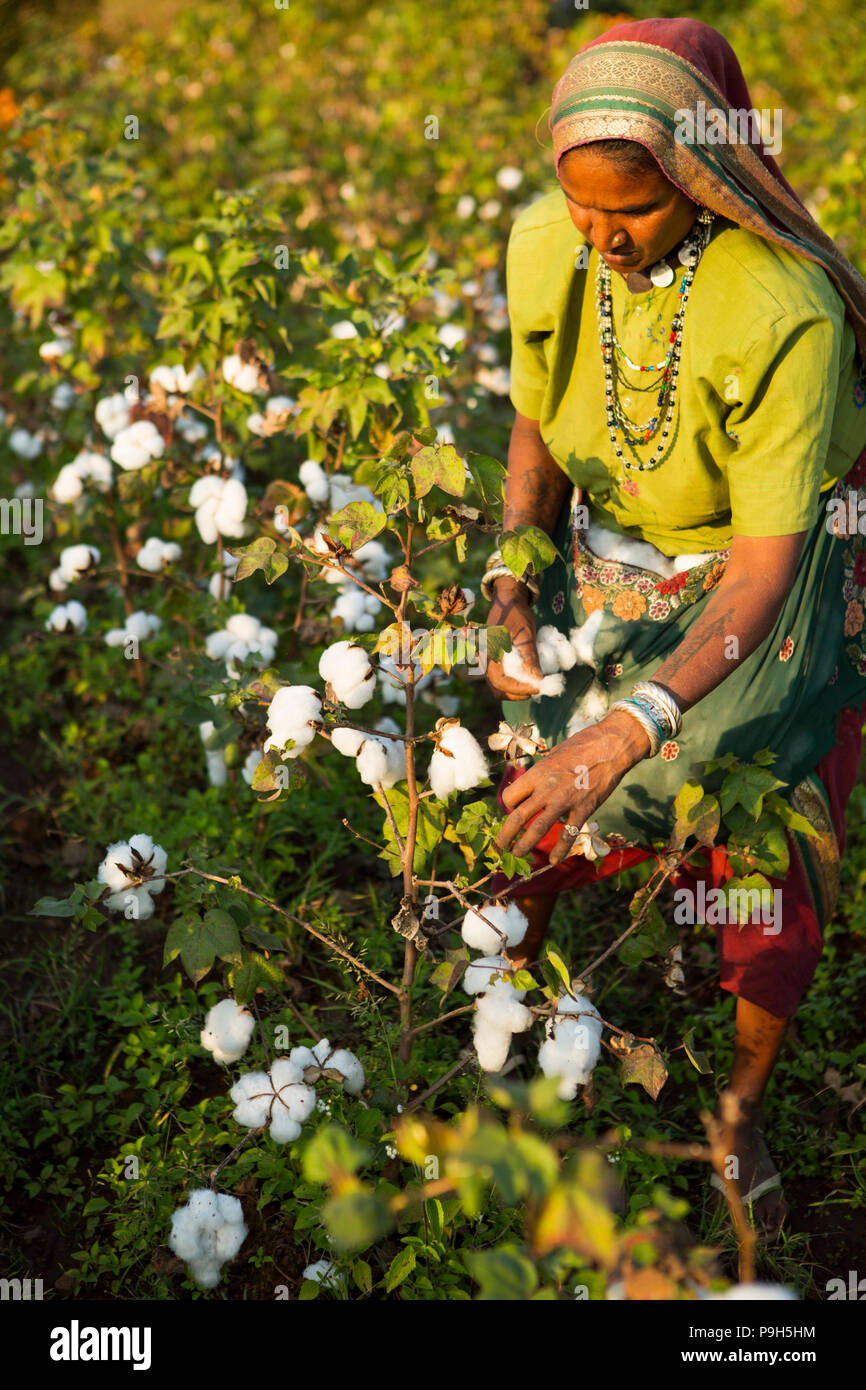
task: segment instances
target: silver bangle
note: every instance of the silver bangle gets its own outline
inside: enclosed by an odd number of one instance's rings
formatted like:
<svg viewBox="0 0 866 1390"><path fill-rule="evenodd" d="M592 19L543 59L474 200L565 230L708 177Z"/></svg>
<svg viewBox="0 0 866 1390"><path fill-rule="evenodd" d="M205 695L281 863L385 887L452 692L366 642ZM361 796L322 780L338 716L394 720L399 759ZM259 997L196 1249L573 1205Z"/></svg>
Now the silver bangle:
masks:
<svg viewBox="0 0 866 1390"><path fill-rule="evenodd" d="M633 686L631 694L642 696L650 701L657 710L668 729L668 738L676 738L682 729L682 712L673 697L660 685L655 682L638 682Z"/></svg>
<svg viewBox="0 0 866 1390"><path fill-rule="evenodd" d="M617 709L622 709L640 724L646 733L650 741L650 749L649 758L657 755L661 746L662 738L657 725L647 713L627 700L615 701L610 707L610 712Z"/></svg>
<svg viewBox="0 0 866 1390"><path fill-rule="evenodd" d="M501 562L492 566L491 562L496 556L496 551L489 561L480 585L482 595L488 602L492 602L492 585L497 577L508 577L515 581L524 585L528 590L533 600L538 597L540 586L535 579L525 574L523 578L517 577L509 567Z"/></svg>

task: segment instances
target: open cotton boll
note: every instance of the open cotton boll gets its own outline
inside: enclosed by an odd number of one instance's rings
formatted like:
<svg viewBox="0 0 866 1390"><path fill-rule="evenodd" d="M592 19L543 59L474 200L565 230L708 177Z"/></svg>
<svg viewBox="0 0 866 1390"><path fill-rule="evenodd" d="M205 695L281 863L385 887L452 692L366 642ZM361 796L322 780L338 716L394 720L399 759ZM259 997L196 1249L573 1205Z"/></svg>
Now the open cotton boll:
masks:
<svg viewBox="0 0 866 1390"><path fill-rule="evenodd" d="M253 394L259 390L259 368L256 364L243 362L239 354L230 354L223 359L222 370L225 381L239 391L245 394Z"/></svg>
<svg viewBox="0 0 866 1390"><path fill-rule="evenodd" d="M268 1073L263 1072L246 1073L236 1081L230 1091L230 1097L235 1103L233 1117L237 1123L250 1128L261 1128L267 1121L275 1096Z"/></svg>
<svg viewBox="0 0 866 1390"><path fill-rule="evenodd" d="M308 458L299 467L299 480L311 501L320 504L328 503L330 491L329 479L320 462Z"/></svg>
<svg viewBox="0 0 866 1390"><path fill-rule="evenodd" d="M567 727L567 737L595 724L608 713L608 695L598 680L594 680L588 689L580 699L569 720Z"/></svg>
<svg viewBox="0 0 866 1390"><path fill-rule="evenodd" d="M345 1286L346 1278L345 1273L339 1270L328 1259L322 1259L307 1266L302 1273L302 1278L310 1280L331 1291L338 1291Z"/></svg>
<svg viewBox="0 0 866 1390"><path fill-rule="evenodd" d="M111 440L130 424L130 414L129 403L123 393L115 393L99 400L95 407L95 418L103 433Z"/></svg>
<svg viewBox="0 0 866 1390"><path fill-rule="evenodd" d="M19 457L28 460L33 460L42 452L43 438L37 433L33 433L22 427L17 427L11 431L7 439L8 448Z"/></svg>
<svg viewBox="0 0 866 1390"><path fill-rule="evenodd" d="M384 581L389 575L391 568L391 563L384 545L377 540L373 539L364 543L353 552L353 558L361 563L361 569L364 577L378 583Z"/></svg>
<svg viewBox="0 0 866 1390"><path fill-rule="evenodd" d="M206 750L206 762L209 785L217 787L222 787L226 785L228 780L228 770L223 749Z"/></svg>
<svg viewBox="0 0 866 1390"><path fill-rule="evenodd" d="M561 1078L557 1093L562 1100L575 1099L578 1085L586 1085L599 1058L603 1025L597 1010L588 997L578 991L574 999L564 993L557 1002L557 1017L547 1021L546 1028L547 1039L539 1050L539 1064L545 1076L555 1076Z"/></svg>
<svg viewBox="0 0 866 1390"><path fill-rule="evenodd" d="M188 373L183 365L159 365L150 374L149 378L151 385L159 385L169 394L177 393L186 394L192 390L197 381L204 379L206 374L200 364L196 363Z"/></svg>
<svg viewBox="0 0 866 1390"><path fill-rule="evenodd" d="M564 692L565 678L561 672L545 675L540 679L531 677L524 665L522 655L518 647L513 647L502 655L502 672L511 679L529 686L535 690L539 696L559 696Z"/></svg>
<svg viewBox="0 0 866 1390"><path fill-rule="evenodd" d="M245 487L239 479L219 477L209 474L197 480L190 491L189 504L195 508L196 525L202 540L206 544L214 544L218 536L239 537L243 532L248 500Z"/></svg>
<svg viewBox="0 0 866 1390"><path fill-rule="evenodd" d="M161 458L165 449L165 439L151 420L142 419L137 421L118 432L112 444L111 457L119 466L128 471L134 471L142 468L155 459Z"/></svg>
<svg viewBox="0 0 866 1390"><path fill-rule="evenodd" d="M342 1073L344 1089L347 1093L355 1095L360 1093L364 1085L365 1077L363 1066L353 1053L344 1049L338 1049L327 1059L327 1066L333 1068Z"/></svg>
<svg viewBox="0 0 866 1390"><path fill-rule="evenodd" d="M269 706L267 726L271 736L264 742L264 751L268 752L271 747L282 749L288 739L293 739L295 746L283 754L284 759L297 757L314 738L317 730L314 725L321 723L322 706L320 697L312 687L301 685L290 685L278 689Z"/></svg>
<svg viewBox="0 0 866 1390"><path fill-rule="evenodd" d="M473 1039L479 1065L484 1072L499 1073L507 1060L512 1035L510 1031L498 1028L476 1017L473 1022Z"/></svg>
<svg viewBox="0 0 866 1390"><path fill-rule="evenodd" d="M203 420L189 415L184 411L174 420L174 432L191 445L196 445L208 438L208 427Z"/></svg>
<svg viewBox="0 0 866 1390"><path fill-rule="evenodd" d="M139 919L149 918L155 912L151 894L161 893L165 886L164 874L167 862L166 853L162 846L155 844L148 834L136 834L127 842L117 842L108 846L105 856L97 871L97 880L112 890L104 903L110 910L123 911L128 918Z"/></svg>
<svg viewBox="0 0 866 1390"><path fill-rule="evenodd" d="M364 591L352 583L340 595L331 611L331 618L341 618L347 631L372 631L375 626L375 615L381 607L381 601L374 596Z"/></svg>
<svg viewBox="0 0 866 1390"><path fill-rule="evenodd" d="M387 789L406 777L406 766L401 744L395 747L394 740L382 740L368 735L364 740L356 757L356 765L361 781L370 786L380 785Z"/></svg>
<svg viewBox="0 0 866 1390"><path fill-rule="evenodd" d="M258 1128L269 1123L271 1137L279 1144L293 1140L300 1135L302 1122L314 1111L316 1098L314 1089L304 1084L302 1070L287 1057L274 1062L269 1073L251 1073L241 1078L232 1088L230 1094L236 1105L233 1116L237 1122L250 1128Z"/></svg>
<svg viewBox="0 0 866 1390"><path fill-rule="evenodd" d="M254 775L257 768L263 757L261 750L253 748L247 756L241 770L241 774L244 781L250 786L252 786Z"/></svg>
<svg viewBox="0 0 866 1390"><path fill-rule="evenodd" d="M513 972L513 963L504 955L493 955L486 957L479 957L469 963L462 977L462 986L467 994L473 995L491 988L498 980L510 978Z"/></svg>
<svg viewBox="0 0 866 1390"><path fill-rule="evenodd" d="M255 1020L250 1012L231 998L226 998L209 1009L200 1037L201 1045L212 1053L216 1062L224 1064L237 1061L246 1050L255 1026Z"/></svg>
<svg viewBox="0 0 866 1390"><path fill-rule="evenodd" d="M238 1199L227 1194L217 1194L209 1189L199 1189L190 1193L188 1203L174 1212L168 1242L173 1253L187 1264L193 1277L203 1288L214 1288L219 1281L221 1266L238 1253L247 1234L241 1203Z"/></svg>
<svg viewBox="0 0 866 1390"><path fill-rule="evenodd" d="M540 667L545 676L559 671L569 671L576 663L576 653L568 638L552 625L546 625L537 630L536 644Z"/></svg>
<svg viewBox="0 0 866 1390"><path fill-rule="evenodd" d="M346 639L328 646L320 658L318 670L321 678L330 684L337 699L351 708L359 708L367 702L375 692L376 684L374 673L366 650Z"/></svg>
<svg viewBox="0 0 866 1390"><path fill-rule="evenodd" d="M430 766L430 783L435 796L439 799L446 799L454 790L465 790L476 786L489 775L487 760L480 746L471 733L461 725L455 724L441 732L439 746L432 755Z"/></svg>
<svg viewBox="0 0 866 1390"><path fill-rule="evenodd" d="M174 563L181 558L181 548L176 542L166 542L157 537L149 537L136 555L136 563L147 572L158 573L168 564Z"/></svg>
<svg viewBox="0 0 866 1390"><path fill-rule="evenodd" d="M337 727L331 731L331 743L342 755L355 758L361 746L367 737L364 731L356 729Z"/></svg>
<svg viewBox="0 0 866 1390"><path fill-rule="evenodd" d="M111 647L126 646L131 641L139 642L147 640L156 634L162 628L161 620L155 615L142 610L138 610L126 618L124 627L109 630L105 635L105 643Z"/></svg>
<svg viewBox="0 0 866 1390"><path fill-rule="evenodd" d="M524 939L529 920L514 901L505 905L485 904L480 911L471 910L466 913L461 930L463 941L472 948L480 950L487 955L495 954L505 948L517 945ZM497 931L504 934L498 936Z"/></svg>
<svg viewBox="0 0 866 1390"><path fill-rule="evenodd" d="M382 696L385 703L406 704L406 681L409 674L408 664L398 666L394 657L379 654L378 675ZM426 673L422 673L420 663L416 661L412 663L414 678L414 688L416 695L425 689L433 682L436 672L435 668Z"/></svg>
<svg viewBox="0 0 866 1390"><path fill-rule="evenodd" d="M45 623L46 629L50 631L83 633L87 626L87 616L86 611L82 604L72 599L68 604L58 606L54 608Z"/></svg>
<svg viewBox="0 0 866 1390"><path fill-rule="evenodd" d="M507 1059L512 1034L526 1031L532 1024L532 1013L521 1001L526 991L516 990L508 981L499 980L479 997L473 1022L473 1036L479 1064L485 1072L499 1072Z"/></svg>
<svg viewBox="0 0 866 1390"><path fill-rule="evenodd" d="M336 473L329 476L329 502L331 511L338 511L351 502L358 501L368 502L377 511L385 511L381 502L367 485L355 483L346 473Z"/></svg>

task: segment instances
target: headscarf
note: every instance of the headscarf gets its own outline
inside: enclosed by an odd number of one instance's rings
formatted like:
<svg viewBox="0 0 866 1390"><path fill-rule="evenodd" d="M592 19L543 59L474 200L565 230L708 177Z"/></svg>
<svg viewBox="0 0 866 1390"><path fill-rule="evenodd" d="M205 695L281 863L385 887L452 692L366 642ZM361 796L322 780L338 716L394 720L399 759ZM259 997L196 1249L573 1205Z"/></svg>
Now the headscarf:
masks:
<svg viewBox="0 0 866 1390"><path fill-rule="evenodd" d="M730 139L718 144L680 141L674 136L684 128L675 113L690 112L697 119L702 101L708 121L713 110L733 111L752 111L751 97L738 60L729 42L711 26L690 18L653 19L618 24L582 47L554 87L549 124L552 133L557 174L562 156L570 149L599 139L618 138L636 141L650 150L665 174L687 196L725 218L824 267L842 296L857 339L862 371L866 371L866 282L812 217L761 143L739 143L734 122Z"/></svg>

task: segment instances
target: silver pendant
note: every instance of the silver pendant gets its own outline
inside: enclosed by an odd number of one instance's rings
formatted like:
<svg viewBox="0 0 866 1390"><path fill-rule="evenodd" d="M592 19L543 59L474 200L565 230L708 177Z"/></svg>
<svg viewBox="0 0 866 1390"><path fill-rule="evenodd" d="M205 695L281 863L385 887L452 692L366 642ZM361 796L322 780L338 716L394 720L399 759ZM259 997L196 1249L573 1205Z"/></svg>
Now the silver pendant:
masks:
<svg viewBox="0 0 866 1390"><path fill-rule="evenodd" d="M697 263L699 257L699 248L696 243L686 240L678 251L678 259L681 265L688 267L693 266Z"/></svg>
<svg viewBox="0 0 866 1390"><path fill-rule="evenodd" d="M649 273L652 283L657 287L661 288L669 286L674 280L675 276L674 270L664 261L660 261L651 267Z"/></svg>

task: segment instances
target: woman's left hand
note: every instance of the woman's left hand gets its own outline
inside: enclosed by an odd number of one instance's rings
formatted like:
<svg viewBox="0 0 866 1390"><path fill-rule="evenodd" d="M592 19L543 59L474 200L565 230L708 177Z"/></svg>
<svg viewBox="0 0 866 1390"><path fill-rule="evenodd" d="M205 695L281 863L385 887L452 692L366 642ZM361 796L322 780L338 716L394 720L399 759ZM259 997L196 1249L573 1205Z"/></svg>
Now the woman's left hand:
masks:
<svg viewBox="0 0 866 1390"><path fill-rule="evenodd" d="M510 812L496 839L500 850L509 848L516 835L520 836L512 851L519 856L527 855L557 821L581 827L607 798L625 774L650 752L649 739L640 724L624 711L613 711L599 723L573 736L547 754L506 789L502 797ZM551 864L559 863L574 847L574 838L563 831L548 857Z"/></svg>

